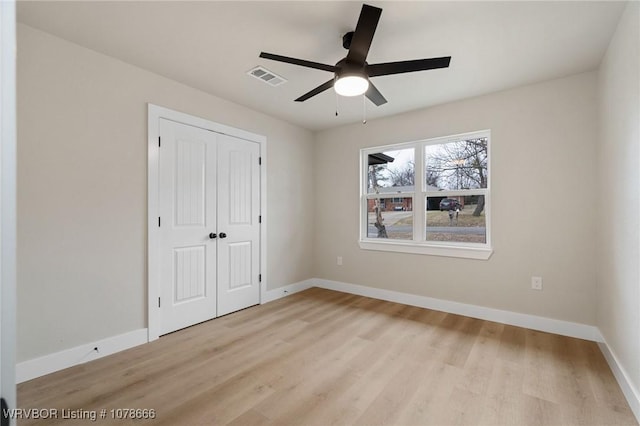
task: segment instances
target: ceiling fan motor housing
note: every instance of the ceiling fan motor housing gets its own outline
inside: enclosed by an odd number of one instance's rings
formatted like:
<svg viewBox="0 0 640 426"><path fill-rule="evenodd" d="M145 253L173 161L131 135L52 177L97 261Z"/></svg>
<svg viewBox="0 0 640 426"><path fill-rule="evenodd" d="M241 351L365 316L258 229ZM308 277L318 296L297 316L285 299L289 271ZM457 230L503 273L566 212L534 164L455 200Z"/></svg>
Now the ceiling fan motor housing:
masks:
<svg viewBox="0 0 640 426"><path fill-rule="evenodd" d="M364 78L368 78L366 71L367 63L359 64L348 61L347 58L343 58L343 59L336 63L335 68L336 66L335 77L336 80L342 77L349 76L359 76Z"/></svg>

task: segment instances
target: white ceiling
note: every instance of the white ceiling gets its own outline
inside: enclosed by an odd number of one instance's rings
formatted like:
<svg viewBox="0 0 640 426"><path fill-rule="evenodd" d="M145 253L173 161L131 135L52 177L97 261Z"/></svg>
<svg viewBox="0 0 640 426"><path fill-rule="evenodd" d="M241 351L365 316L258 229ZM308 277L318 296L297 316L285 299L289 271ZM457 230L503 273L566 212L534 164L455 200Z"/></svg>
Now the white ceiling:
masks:
<svg viewBox="0 0 640 426"><path fill-rule="evenodd" d="M347 54L341 45L342 34L355 28L362 3L353 1L262 2L182 2L147 1L143 2L19 2L18 21L204 91L312 130L322 129L363 120L363 98L339 98L339 117L335 116L337 98L331 89L303 103L292 102L299 96L331 78L331 73L257 58L261 50L333 65ZM447 69L372 78L373 82L389 101L378 108L367 100L366 113L368 119L381 117L594 69L600 63L624 7L623 2L437 2L369 1L384 10L367 59L369 63L385 62L452 55L451 66ZM247 75L246 71L259 64L289 80L279 87L272 87Z"/></svg>

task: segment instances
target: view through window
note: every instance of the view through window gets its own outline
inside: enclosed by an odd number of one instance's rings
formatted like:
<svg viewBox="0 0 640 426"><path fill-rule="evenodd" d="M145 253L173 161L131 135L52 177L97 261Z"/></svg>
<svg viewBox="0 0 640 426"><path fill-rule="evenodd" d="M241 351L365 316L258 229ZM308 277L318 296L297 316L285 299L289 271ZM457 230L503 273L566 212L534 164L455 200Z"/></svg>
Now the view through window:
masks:
<svg viewBox="0 0 640 426"><path fill-rule="evenodd" d="M361 232L361 241L412 244L419 246L476 247L489 247L490 240L488 219L490 208L489 177L489 154L490 134L488 130L468 134L395 145L365 149L361 151L363 170L362 212L364 225Z"/></svg>

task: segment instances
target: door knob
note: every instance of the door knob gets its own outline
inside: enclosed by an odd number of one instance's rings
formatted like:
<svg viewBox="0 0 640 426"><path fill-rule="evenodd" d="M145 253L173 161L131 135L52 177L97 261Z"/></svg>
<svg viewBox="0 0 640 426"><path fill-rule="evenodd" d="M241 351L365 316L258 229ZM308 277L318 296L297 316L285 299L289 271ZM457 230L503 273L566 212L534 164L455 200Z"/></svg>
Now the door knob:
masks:
<svg viewBox="0 0 640 426"><path fill-rule="evenodd" d="M215 233L210 233L209 236L210 239L214 239L217 238L217 234Z"/></svg>
<svg viewBox="0 0 640 426"><path fill-rule="evenodd" d="M223 232L219 234L219 236L222 240L223 239L227 237L227 234Z"/></svg>

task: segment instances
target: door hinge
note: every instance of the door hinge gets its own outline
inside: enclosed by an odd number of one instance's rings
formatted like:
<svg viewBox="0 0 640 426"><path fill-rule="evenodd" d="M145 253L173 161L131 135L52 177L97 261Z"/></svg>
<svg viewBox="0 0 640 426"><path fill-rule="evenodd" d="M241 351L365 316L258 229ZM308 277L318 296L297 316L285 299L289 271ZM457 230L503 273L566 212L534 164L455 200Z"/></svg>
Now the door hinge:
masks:
<svg viewBox="0 0 640 426"><path fill-rule="evenodd" d="M161 219L162 218L158 217L158 225L160 228L161 224Z"/></svg>
<svg viewBox="0 0 640 426"><path fill-rule="evenodd" d="M158 145L160 148L161 144L161 138L159 135L158 140Z"/></svg>
<svg viewBox="0 0 640 426"><path fill-rule="evenodd" d="M262 160L260 156L259 158L259 165L263 164L262 163Z"/></svg>
<svg viewBox="0 0 640 426"><path fill-rule="evenodd" d="M257 222L261 223L261 215L259 215L259 221Z"/></svg>
<svg viewBox="0 0 640 426"><path fill-rule="evenodd" d="M259 282L263 281L262 280L262 276L263 275L259 274Z"/></svg>
<svg viewBox="0 0 640 426"><path fill-rule="evenodd" d="M160 309L161 305L161 299L162 298L158 297L158 306Z"/></svg>

